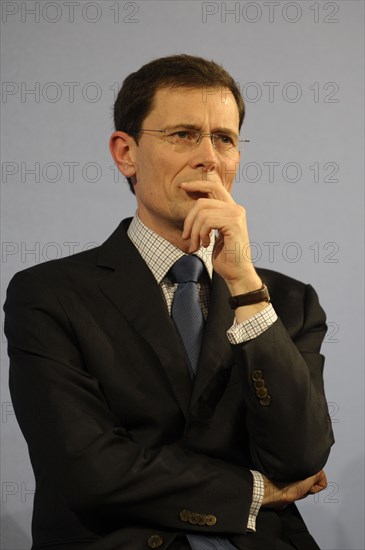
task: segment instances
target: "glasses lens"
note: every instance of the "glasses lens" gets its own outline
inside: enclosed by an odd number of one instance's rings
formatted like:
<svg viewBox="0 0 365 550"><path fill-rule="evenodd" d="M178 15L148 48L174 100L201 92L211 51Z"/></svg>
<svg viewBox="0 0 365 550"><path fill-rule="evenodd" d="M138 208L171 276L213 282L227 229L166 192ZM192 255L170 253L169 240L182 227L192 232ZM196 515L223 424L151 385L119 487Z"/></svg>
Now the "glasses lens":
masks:
<svg viewBox="0 0 365 550"><path fill-rule="evenodd" d="M213 144L217 150L224 152L234 148L236 148L236 144L233 139L229 136L224 134L213 134L212 136Z"/></svg>
<svg viewBox="0 0 365 550"><path fill-rule="evenodd" d="M166 138L165 139L174 145L174 150L177 152L182 152L190 150L199 144L203 138L210 138L214 147L218 152L223 153L232 152L237 150L237 145L236 141L232 136L225 134L220 134L216 133L211 135L188 129L182 129L176 131L167 133Z"/></svg>
<svg viewBox="0 0 365 550"><path fill-rule="evenodd" d="M195 146L199 138L199 133L195 131L185 129L166 134L166 140L173 144L175 151L179 152L183 152Z"/></svg>

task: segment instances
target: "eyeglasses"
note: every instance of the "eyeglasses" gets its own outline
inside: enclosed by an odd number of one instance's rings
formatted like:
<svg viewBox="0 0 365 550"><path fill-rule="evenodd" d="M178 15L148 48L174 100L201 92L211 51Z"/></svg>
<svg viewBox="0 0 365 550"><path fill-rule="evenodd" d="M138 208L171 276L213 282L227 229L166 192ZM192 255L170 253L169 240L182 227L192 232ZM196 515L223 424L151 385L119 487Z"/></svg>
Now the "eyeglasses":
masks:
<svg viewBox="0 0 365 550"><path fill-rule="evenodd" d="M228 153L237 150L239 143L246 143L250 141L247 139L237 139L228 134L220 133L205 133L190 129L184 129L172 131L165 129L161 130L149 129L142 129L138 131L141 133L155 132L164 134L161 138L173 145L176 152L185 152L191 150L201 142L202 137L210 137L213 147L220 153Z"/></svg>

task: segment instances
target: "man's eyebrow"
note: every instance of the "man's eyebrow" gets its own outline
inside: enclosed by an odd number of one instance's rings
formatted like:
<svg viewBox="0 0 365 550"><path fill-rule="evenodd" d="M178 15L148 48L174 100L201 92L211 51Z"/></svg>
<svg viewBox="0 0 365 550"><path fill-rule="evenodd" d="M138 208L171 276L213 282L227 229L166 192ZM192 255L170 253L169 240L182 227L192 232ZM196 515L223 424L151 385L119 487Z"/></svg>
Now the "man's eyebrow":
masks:
<svg viewBox="0 0 365 550"><path fill-rule="evenodd" d="M227 134L235 137L238 138L238 133L234 131L231 129L224 127L218 127L212 129L212 133L218 133Z"/></svg>
<svg viewBox="0 0 365 550"><path fill-rule="evenodd" d="M180 122L182 123L177 123L172 125L168 125L167 128L167 129L172 130L180 128L196 130L196 131L200 131L201 127L199 125L195 124Z"/></svg>
<svg viewBox="0 0 365 550"><path fill-rule="evenodd" d="M176 124L167 126L168 131L169 130L174 130L180 128L189 129L199 131L201 131L201 126L196 124L186 123L181 122L181 123ZM237 132L225 127L215 127L217 128L213 128L211 133L221 133L230 135L235 137L238 138L238 136Z"/></svg>

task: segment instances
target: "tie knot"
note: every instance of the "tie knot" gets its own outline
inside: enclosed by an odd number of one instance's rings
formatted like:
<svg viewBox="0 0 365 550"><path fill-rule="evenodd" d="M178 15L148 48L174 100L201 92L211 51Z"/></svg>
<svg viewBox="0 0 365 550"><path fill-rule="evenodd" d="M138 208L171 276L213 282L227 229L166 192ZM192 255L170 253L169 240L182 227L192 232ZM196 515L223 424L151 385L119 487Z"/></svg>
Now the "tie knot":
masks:
<svg viewBox="0 0 365 550"><path fill-rule="evenodd" d="M197 283L202 274L203 274L204 266L203 262L197 256L193 255L183 255L179 260L175 262L170 271L171 276L174 282L179 283L193 282Z"/></svg>

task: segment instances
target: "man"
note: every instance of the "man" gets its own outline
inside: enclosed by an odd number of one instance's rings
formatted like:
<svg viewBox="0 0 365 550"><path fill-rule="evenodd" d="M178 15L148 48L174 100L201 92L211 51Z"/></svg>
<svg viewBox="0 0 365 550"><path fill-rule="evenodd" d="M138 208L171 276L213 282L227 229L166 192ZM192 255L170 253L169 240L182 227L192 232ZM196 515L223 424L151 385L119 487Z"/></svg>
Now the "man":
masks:
<svg viewBox="0 0 365 550"><path fill-rule="evenodd" d="M239 160L239 133L244 115L244 103L232 78L221 66L201 58L181 54L152 61L126 79L115 103L115 130L109 142L113 158L135 193L138 210L133 220L124 220L102 247L31 268L16 275L10 285L5 310L10 360L10 385L16 413L28 445L36 480L32 529L34 549L141 550L147 548L206 550L210 549L307 550L319 548L308 532L293 502L326 487L324 467L333 439L322 379L323 358L318 352L326 330L325 317L312 288L278 273L254 268L250 256L245 209L232 199L231 190ZM192 264L198 275L179 275Z"/></svg>

